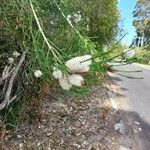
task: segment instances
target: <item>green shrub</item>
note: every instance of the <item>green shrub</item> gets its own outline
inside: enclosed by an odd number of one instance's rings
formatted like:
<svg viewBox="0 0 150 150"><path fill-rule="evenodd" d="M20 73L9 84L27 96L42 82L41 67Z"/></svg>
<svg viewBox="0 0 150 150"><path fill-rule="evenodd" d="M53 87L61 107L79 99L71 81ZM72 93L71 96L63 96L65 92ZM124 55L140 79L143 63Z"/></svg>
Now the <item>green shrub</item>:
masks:
<svg viewBox="0 0 150 150"><path fill-rule="evenodd" d="M30 114L27 110L33 111L33 109L28 108L33 103L39 103L38 99L40 95L41 85L49 84L49 86L58 88L58 81L54 80L52 73L54 66L61 70L65 75L70 73L68 69L65 65L66 61L77 56L87 55L88 54L92 56L92 60L93 62L90 68L89 74L85 78L85 84L83 88L75 88L68 92L81 93L89 91L90 87L99 81L102 85L106 81L107 77L108 63L112 61L114 56L109 55L114 52L110 47L107 51L103 51L104 45L109 44L110 46L117 32L117 25L119 17L117 7L117 0L105 0L100 2L96 0L92 1L87 1L65 0L61 1L49 0L40 1L42 0L2 0L2 4L1 8L2 16L1 25L2 29L1 36L1 48L0 61L0 69L1 75L6 65L7 66L14 67L18 64L19 58L15 58L13 64L8 64L8 58L14 57L12 52L16 51L21 54L28 49L26 59L18 73L11 95L17 95L17 101L1 113L4 121L12 124L17 122L17 119L22 121L24 114ZM1 95L0 101L4 100L5 92L7 91L3 91L4 82L0 87ZM41 78L36 78L34 72L39 69L42 73ZM74 18L78 15L79 18ZM68 18L70 14L72 17ZM100 5L101 9L98 9ZM21 119L17 118L21 116Z"/></svg>
<svg viewBox="0 0 150 150"><path fill-rule="evenodd" d="M136 57L139 63L148 64L149 64L150 60L150 51L146 49L141 49L143 50L139 50L136 55Z"/></svg>

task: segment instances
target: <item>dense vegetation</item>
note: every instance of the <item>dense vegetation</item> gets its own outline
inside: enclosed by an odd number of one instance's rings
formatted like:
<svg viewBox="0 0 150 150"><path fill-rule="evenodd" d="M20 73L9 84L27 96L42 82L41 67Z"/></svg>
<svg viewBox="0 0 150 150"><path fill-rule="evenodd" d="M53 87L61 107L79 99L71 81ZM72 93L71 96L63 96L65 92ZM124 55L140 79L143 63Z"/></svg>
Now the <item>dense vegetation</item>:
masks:
<svg viewBox="0 0 150 150"><path fill-rule="evenodd" d="M136 56L137 59L139 63L146 64L150 64L150 51L149 51L146 49L142 49L141 51L141 49L137 51Z"/></svg>
<svg viewBox="0 0 150 150"><path fill-rule="evenodd" d="M136 29L138 37L139 36L143 36L143 35L148 38L150 37L150 1L148 0L138 0L136 4L135 11L133 12L134 18L134 19L133 23Z"/></svg>
<svg viewBox="0 0 150 150"><path fill-rule="evenodd" d="M47 0L43 1L39 0L2 0L2 17L1 24L2 30L0 40L1 44L0 57L0 72L1 76L0 85L0 109L3 122L7 124L15 124L22 120L26 115L26 119L35 116L39 105L44 87L51 89L61 89L60 86L66 90L61 90L65 94L75 94L82 95L90 90L91 86L97 83L103 84L107 78L107 70L113 70L109 62L113 62L115 58L121 55L116 53L112 55L112 54L116 49L116 45L112 44L114 43L118 28L119 14L117 7L117 0L55 0ZM74 60L75 64L71 64ZM69 93L65 91L69 89ZM73 78L76 79L74 82Z"/></svg>
<svg viewBox="0 0 150 150"><path fill-rule="evenodd" d="M144 39L144 44L147 45L143 48L142 48L138 51L136 56L138 60L140 63L149 64L150 60L150 1L148 0L138 0L136 4L135 11L133 13L134 18L133 25L135 26L138 38L139 37L143 37Z"/></svg>

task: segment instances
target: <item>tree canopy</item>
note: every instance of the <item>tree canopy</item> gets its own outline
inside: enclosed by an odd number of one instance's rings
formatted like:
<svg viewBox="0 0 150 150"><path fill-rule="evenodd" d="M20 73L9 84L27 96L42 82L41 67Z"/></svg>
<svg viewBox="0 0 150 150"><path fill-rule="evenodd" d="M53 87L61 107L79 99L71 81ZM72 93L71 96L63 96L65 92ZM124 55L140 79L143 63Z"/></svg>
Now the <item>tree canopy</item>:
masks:
<svg viewBox="0 0 150 150"><path fill-rule="evenodd" d="M119 12L117 6L118 1L116 0L74 0L67 0L65 1L66 5L64 6L70 7L69 10L73 12L75 12L80 11L82 15L82 22L83 26L87 26L88 30L87 32L88 36L92 38L92 39L100 44L108 44L116 36L117 32L118 23L119 19Z"/></svg>
<svg viewBox="0 0 150 150"><path fill-rule="evenodd" d="M138 36L143 36L143 35L148 38L150 37L150 1L148 0L138 0L136 4L135 11L134 9L133 15L134 19L133 24L135 26L136 30Z"/></svg>

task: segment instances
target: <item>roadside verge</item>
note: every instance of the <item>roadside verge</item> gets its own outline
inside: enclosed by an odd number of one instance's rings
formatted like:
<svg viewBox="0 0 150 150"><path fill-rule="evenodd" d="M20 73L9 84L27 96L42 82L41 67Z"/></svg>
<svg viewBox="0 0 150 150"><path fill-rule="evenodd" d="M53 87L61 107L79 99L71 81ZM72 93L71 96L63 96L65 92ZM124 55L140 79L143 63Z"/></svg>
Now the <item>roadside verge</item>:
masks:
<svg viewBox="0 0 150 150"><path fill-rule="evenodd" d="M141 67L145 69L146 69L150 70L150 65L143 64L135 63L133 64L140 67Z"/></svg>

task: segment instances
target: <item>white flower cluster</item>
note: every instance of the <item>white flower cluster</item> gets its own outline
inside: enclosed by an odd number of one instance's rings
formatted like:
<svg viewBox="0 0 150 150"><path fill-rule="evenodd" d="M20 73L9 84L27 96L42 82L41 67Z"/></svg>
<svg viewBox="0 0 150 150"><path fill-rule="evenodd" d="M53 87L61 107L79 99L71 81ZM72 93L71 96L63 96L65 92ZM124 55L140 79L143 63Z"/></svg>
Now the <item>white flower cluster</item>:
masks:
<svg viewBox="0 0 150 150"><path fill-rule="evenodd" d="M55 67L54 68L53 74L52 72L53 77L57 79L62 78L63 75L61 70L60 70Z"/></svg>
<svg viewBox="0 0 150 150"><path fill-rule="evenodd" d="M36 70L35 69L34 74L36 78L40 78L43 74L40 70Z"/></svg>
<svg viewBox="0 0 150 150"><path fill-rule="evenodd" d="M61 87L65 90L70 90L70 89L73 85L76 86L81 87L84 83L84 78L80 75L76 74L72 74L74 75L67 75L69 76L63 75L61 79L60 77L58 80Z"/></svg>
<svg viewBox="0 0 150 150"><path fill-rule="evenodd" d="M67 15L67 21L70 22L71 22L72 15L71 17L71 15Z"/></svg>
<svg viewBox="0 0 150 150"><path fill-rule="evenodd" d="M13 55L16 59L17 58L21 55L19 52L15 51L14 50ZM12 57L8 58L8 62L9 64L13 64L14 63L14 59L15 58Z"/></svg>
<svg viewBox="0 0 150 150"><path fill-rule="evenodd" d="M20 56L20 53L16 51L14 51L13 54L14 57L17 58Z"/></svg>
<svg viewBox="0 0 150 150"><path fill-rule="evenodd" d="M91 55L83 55L85 56L76 57L69 60L64 64L69 68L71 72L76 73L88 72L90 68L91 62L92 64Z"/></svg>
<svg viewBox="0 0 150 150"><path fill-rule="evenodd" d="M81 20L81 15L79 11L78 12L78 13L73 15L74 21L76 23L80 22Z"/></svg>
<svg viewBox="0 0 150 150"><path fill-rule="evenodd" d="M81 21L81 15L79 10L78 12L71 15L72 14L67 15L67 21L70 22L71 22L72 19L75 23L77 23Z"/></svg>
<svg viewBox="0 0 150 150"><path fill-rule="evenodd" d="M66 67L69 69L72 74L70 75L64 75L61 70L58 69L54 67L54 69L53 74L52 74L54 78L58 79L60 86L65 90L70 90L70 89L73 85L75 86L82 87L84 83L84 79L80 74L80 73L84 73L89 71L91 63L92 63L91 59L91 55L83 55L85 56L76 57L69 60L65 63Z"/></svg>
<svg viewBox="0 0 150 150"><path fill-rule="evenodd" d="M14 60L14 58L10 57L9 59L8 57L8 62L9 64L13 64Z"/></svg>
<svg viewBox="0 0 150 150"><path fill-rule="evenodd" d="M8 58L8 62L9 64L13 64L14 63L14 59L15 58L18 58L21 54L19 52L15 51L14 50L13 55L15 57L13 58L14 57L12 57ZM34 74L36 78L40 78L43 74L40 70L36 70L35 69Z"/></svg>

